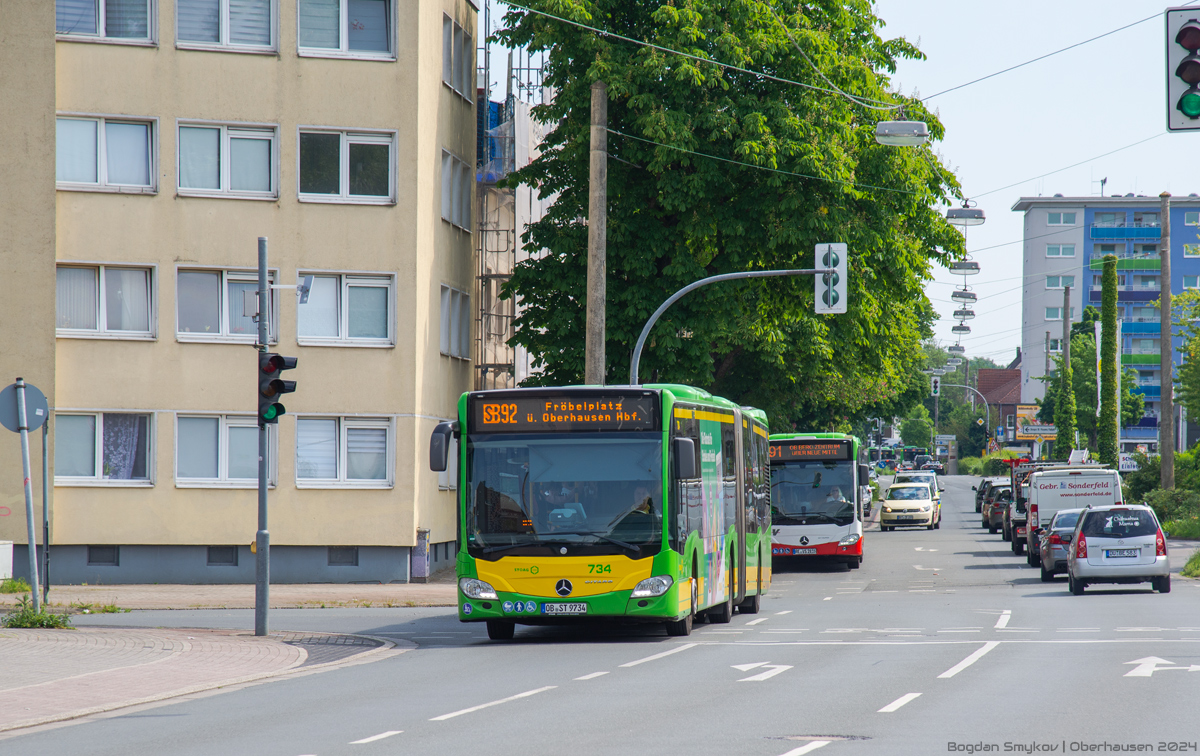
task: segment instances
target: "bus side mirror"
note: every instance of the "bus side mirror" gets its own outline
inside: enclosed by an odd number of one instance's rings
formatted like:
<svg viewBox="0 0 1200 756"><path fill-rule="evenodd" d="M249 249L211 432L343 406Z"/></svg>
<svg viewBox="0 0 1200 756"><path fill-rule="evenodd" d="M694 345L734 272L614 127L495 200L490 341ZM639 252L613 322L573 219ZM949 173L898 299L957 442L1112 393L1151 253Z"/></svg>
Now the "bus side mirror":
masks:
<svg viewBox="0 0 1200 756"><path fill-rule="evenodd" d="M870 467L865 464L858 464L858 476L860 485L867 485L870 478Z"/></svg>
<svg viewBox="0 0 1200 756"><path fill-rule="evenodd" d="M457 423L452 421L440 423L436 426L430 438L429 463L432 472L446 472L448 465L448 459L450 443Z"/></svg>
<svg viewBox="0 0 1200 756"><path fill-rule="evenodd" d="M693 479L699 477L699 472L696 467L694 439L684 437L675 437L673 441L673 452L677 479Z"/></svg>

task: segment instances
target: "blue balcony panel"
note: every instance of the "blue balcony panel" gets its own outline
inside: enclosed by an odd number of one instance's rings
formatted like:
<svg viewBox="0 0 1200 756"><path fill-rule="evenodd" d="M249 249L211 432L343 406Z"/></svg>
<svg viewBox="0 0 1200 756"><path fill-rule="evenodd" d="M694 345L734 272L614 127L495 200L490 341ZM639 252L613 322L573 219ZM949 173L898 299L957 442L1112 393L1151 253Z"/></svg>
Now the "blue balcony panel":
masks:
<svg viewBox="0 0 1200 756"><path fill-rule="evenodd" d="M1142 417L1138 422L1136 427L1147 428L1145 427L1158 428L1158 419L1155 417Z"/></svg>
<svg viewBox="0 0 1200 756"><path fill-rule="evenodd" d="M1134 386L1131 391L1131 393L1140 394L1148 399L1157 399L1161 397L1161 386Z"/></svg>
<svg viewBox="0 0 1200 756"><path fill-rule="evenodd" d="M1119 437L1122 441L1129 440L1152 440L1157 438L1158 431L1156 427L1155 428L1139 427L1125 427L1120 429Z"/></svg>
<svg viewBox="0 0 1200 756"><path fill-rule="evenodd" d="M1121 323L1121 331L1124 335L1141 334L1161 334L1161 322L1126 322Z"/></svg>
<svg viewBox="0 0 1200 756"><path fill-rule="evenodd" d="M1161 239L1161 226L1125 226L1111 227L1093 226L1090 231L1090 239L1099 240Z"/></svg>

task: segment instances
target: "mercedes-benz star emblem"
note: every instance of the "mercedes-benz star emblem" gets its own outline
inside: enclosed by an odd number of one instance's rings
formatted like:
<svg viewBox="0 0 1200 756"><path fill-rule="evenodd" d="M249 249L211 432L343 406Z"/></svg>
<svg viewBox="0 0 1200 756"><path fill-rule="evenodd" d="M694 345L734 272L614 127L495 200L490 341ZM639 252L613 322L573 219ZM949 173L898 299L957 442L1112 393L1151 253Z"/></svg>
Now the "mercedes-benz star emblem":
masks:
<svg viewBox="0 0 1200 756"><path fill-rule="evenodd" d="M555 589L557 594L564 597L570 595L573 589L572 583L566 579L560 579L556 584Z"/></svg>
<svg viewBox="0 0 1200 756"><path fill-rule="evenodd" d="M802 536L800 539L800 543L802 546L806 546L809 542L809 540L807 536Z"/></svg>

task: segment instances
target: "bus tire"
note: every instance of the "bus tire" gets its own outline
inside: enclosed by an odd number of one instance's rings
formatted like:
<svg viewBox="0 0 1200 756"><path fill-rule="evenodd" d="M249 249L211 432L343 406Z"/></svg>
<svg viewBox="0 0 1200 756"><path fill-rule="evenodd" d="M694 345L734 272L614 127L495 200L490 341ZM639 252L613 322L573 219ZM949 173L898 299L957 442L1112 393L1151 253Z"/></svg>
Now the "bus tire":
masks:
<svg viewBox="0 0 1200 756"><path fill-rule="evenodd" d="M672 620L665 623L666 629L668 636L677 637L685 637L690 635L692 628L697 596L696 597L697 586L695 576L691 580L691 600L688 614L682 620Z"/></svg>
<svg viewBox="0 0 1200 756"><path fill-rule="evenodd" d="M756 593L746 598L738 605L738 612L741 614L759 614L761 603L761 597L760 593Z"/></svg>
<svg viewBox="0 0 1200 756"><path fill-rule="evenodd" d="M862 556L860 556L847 562L847 566L851 569L857 569L861 567L862 561Z"/></svg>
<svg viewBox="0 0 1200 756"><path fill-rule="evenodd" d="M515 623L501 620L487 620L486 624L488 636L491 640L509 640L513 639L515 632Z"/></svg>
<svg viewBox="0 0 1200 756"><path fill-rule="evenodd" d="M733 600L732 569L727 569L727 598L720 606L709 609L706 613L707 619L714 624L722 624L729 623L732 618L734 607Z"/></svg>

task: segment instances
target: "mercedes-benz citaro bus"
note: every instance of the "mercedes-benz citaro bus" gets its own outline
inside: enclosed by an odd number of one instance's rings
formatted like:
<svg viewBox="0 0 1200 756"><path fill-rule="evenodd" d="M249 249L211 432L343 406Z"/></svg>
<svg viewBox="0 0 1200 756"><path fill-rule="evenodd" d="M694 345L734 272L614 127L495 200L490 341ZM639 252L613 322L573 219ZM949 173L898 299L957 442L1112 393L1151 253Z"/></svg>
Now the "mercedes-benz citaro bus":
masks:
<svg viewBox="0 0 1200 756"><path fill-rule="evenodd" d="M683 385L652 384L637 386L538 388L470 392L460 397L457 421L440 423L431 437L430 462L433 471L446 470L452 439L459 439L458 490L459 552L457 562L459 620L486 623L490 639L511 639L516 626L608 619L664 623L669 635L690 635L694 617L728 623L735 606L743 613L756 613L771 581L768 433L766 414Z"/></svg>
<svg viewBox="0 0 1200 756"><path fill-rule="evenodd" d="M854 570L863 562L863 515L871 493L868 468L858 438L849 435L836 433L806 433L802 434L775 434L770 437L773 555L778 556L798 556L843 562Z"/></svg>

